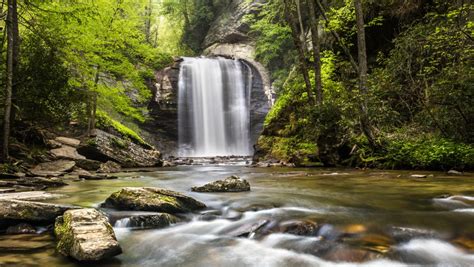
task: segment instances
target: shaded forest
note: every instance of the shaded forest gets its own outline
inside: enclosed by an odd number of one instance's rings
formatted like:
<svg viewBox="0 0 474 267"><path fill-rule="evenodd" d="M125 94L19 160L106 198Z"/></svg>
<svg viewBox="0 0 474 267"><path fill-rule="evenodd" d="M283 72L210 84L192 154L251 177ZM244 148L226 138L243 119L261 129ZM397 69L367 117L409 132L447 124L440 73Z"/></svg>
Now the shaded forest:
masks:
<svg viewBox="0 0 474 267"><path fill-rule="evenodd" d="M269 70L277 101L267 117L264 131L256 146L255 160L280 160L300 166L337 165L390 168L473 168L473 137L473 10L470 1L361 1L257 1L255 10L244 17L250 40L255 46L255 59ZM42 150L23 146L23 142L36 142L27 136L36 128L46 128L86 135L96 127L118 134L140 145L148 146L141 129L149 118L147 106L152 96L150 88L154 81L154 72L170 64L175 56L198 56L203 50L204 38L213 22L228 6L227 1L206 0L120 1L78 1L2 1L2 55L1 59L3 114L3 161L12 162L25 157L34 162Z"/></svg>

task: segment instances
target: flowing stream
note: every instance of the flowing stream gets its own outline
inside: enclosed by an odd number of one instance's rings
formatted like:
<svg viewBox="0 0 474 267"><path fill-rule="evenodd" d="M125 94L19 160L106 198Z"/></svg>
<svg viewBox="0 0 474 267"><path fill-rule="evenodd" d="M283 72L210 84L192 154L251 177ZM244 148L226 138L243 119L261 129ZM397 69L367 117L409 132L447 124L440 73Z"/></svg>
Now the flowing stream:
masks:
<svg viewBox="0 0 474 267"><path fill-rule="evenodd" d="M232 59L220 58L184 58L181 64L179 79L178 110L179 155L189 157L203 157L236 155L243 156L251 154L249 141L250 115L249 109L250 93L250 87L248 83L250 79L247 74L249 70L244 71L246 65L237 60Z"/></svg>
<svg viewBox="0 0 474 267"><path fill-rule="evenodd" d="M126 186L155 186L182 192L203 202L209 207L204 211L185 215L187 221L162 229L128 228L128 219L116 219L117 211L107 210L124 253L112 260L94 266L270 266L474 266L474 188L472 184L473 175L453 176L435 172L420 172L434 177L418 179L409 178L415 172L401 171L368 171L345 169L314 169L250 168L243 166L183 166L143 173L139 172L123 173L118 180L70 182L69 186L52 190L65 196L52 202L73 204L88 207L97 207L112 193ZM20 266L81 266L55 253L53 238L49 233L32 235L0 236L0 264ZM223 178L230 175L238 175L250 182L253 190L243 193L190 193L190 187ZM276 226L289 225L295 222L309 222L318 226L305 236L276 231ZM238 237L235 233L250 227L254 229L248 236Z"/></svg>

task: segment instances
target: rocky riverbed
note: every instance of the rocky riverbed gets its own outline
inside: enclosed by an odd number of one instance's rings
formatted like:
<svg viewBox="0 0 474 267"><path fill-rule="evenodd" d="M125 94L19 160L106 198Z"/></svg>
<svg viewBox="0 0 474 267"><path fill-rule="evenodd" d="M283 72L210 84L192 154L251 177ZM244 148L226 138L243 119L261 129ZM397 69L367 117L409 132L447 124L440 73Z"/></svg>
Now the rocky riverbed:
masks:
<svg viewBox="0 0 474 267"><path fill-rule="evenodd" d="M221 266L295 266L336 265L345 262L373 266L386 265L401 266L409 264L454 266L468 266L474 264L473 229L472 221L474 192L470 184L474 176L469 174L460 175L430 172L341 170L337 169L253 168L234 166L184 166L155 170L150 172L132 171L113 174L117 180L83 180L69 181L67 186L59 188L51 187L45 192L31 193L32 199L24 197L22 201L45 203L40 205L67 206L69 219L81 217L102 218L90 222L114 226L113 233L123 253L118 255L113 239L106 239L110 246L104 246L107 266ZM61 234L54 236L49 222L39 223L32 221L29 228L24 225L0 235L0 264L22 265L75 266L76 262L56 253ZM190 187L211 184L235 174L248 182L251 187L250 191L226 193L220 192L192 192ZM154 202L147 200L138 206L135 195L146 199L159 194L162 199L177 205L177 200L168 197L177 197L182 208L163 209L163 205L157 202L143 210L143 205ZM99 237L108 232L108 227L102 228L94 226ZM84 219L74 219L80 228L84 230ZM88 216L96 211L106 216L106 222L100 215ZM0 194L0 201L7 201L6 194ZM161 190L172 190L180 193Z"/></svg>

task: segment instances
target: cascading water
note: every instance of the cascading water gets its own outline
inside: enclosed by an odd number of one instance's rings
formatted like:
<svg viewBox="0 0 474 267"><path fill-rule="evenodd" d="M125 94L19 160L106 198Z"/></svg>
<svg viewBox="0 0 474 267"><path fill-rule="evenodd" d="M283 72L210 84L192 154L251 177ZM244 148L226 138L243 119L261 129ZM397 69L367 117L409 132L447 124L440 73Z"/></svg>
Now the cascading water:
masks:
<svg viewBox="0 0 474 267"><path fill-rule="evenodd" d="M250 119L249 105L250 101L250 87L247 83L250 79L248 67L239 61L219 57L217 58L183 58L181 65L179 79L178 113L179 151L180 156L195 157L227 156L232 155L246 156L251 154L249 137Z"/></svg>

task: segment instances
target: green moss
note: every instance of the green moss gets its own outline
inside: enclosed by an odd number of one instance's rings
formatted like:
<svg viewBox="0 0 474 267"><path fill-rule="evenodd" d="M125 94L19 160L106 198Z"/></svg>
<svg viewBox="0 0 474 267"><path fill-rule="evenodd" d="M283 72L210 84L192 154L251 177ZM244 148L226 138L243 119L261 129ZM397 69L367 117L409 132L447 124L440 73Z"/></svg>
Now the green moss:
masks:
<svg viewBox="0 0 474 267"><path fill-rule="evenodd" d="M279 137L261 136L258 141L258 146L263 150L267 152L267 158L272 158L281 160L286 161L293 161L297 159L303 161L309 161L308 158L309 155L313 155L317 153L317 147L315 144L304 142L293 137L290 138L286 137Z"/></svg>
<svg viewBox="0 0 474 267"><path fill-rule="evenodd" d="M119 149L127 149L128 147L128 146L127 142L121 139L117 138L112 138L111 141L113 146Z"/></svg>
<svg viewBox="0 0 474 267"><path fill-rule="evenodd" d="M130 139L131 141L140 145L146 148L151 148L151 146L140 137L136 132L117 121L113 119L109 116L105 112L101 110L97 110L97 127L101 129L107 130L111 128L119 133L122 137ZM118 142L117 144L119 148L126 148L122 141L120 144Z"/></svg>
<svg viewBox="0 0 474 267"><path fill-rule="evenodd" d="M67 212L62 216L57 218L55 223L54 232L58 240L56 247L57 251L66 256L70 254L69 253L74 243L73 235L71 231L71 219L72 221L71 214L70 216Z"/></svg>
<svg viewBox="0 0 474 267"><path fill-rule="evenodd" d="M165 202L175 207L176 207L180 204L176 201L178 200L174 197L164 195L160 195L156 197L158 198L156 199L158 199L163 202Z"/></svg>

